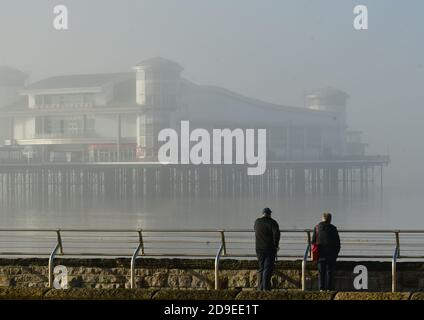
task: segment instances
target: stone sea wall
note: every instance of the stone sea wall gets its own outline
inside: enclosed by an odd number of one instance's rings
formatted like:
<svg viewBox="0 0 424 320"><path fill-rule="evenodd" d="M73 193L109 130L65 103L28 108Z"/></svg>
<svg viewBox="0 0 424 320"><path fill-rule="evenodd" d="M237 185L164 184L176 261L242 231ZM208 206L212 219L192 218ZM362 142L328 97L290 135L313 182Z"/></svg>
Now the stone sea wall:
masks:
<svg viewBox="0 0 424 320"><path fill-rule="evenodd" d="M152 289L186 289L209 290L214 288L214 260L182 259L154 259L138 258L135 270L137 288ZM68 288L118 289L130 287L130 259L119 259L55 259L55 265L62 265L66 267L68 276ZM48 259L0 259L0 288L48 288ZM355 291L353 284L354 278L358 275L353 273L354 267L359 264L367 267L368 273L368 291L391 291L391 262L346 262L342 261L337 263L336 282L336 291ZM223 259L221 263L219 276L222 289L232 290L251 289L256 287L257 281L256 260L229 260ZM301 261L278 261L272 281L274 289L301 289ZM424 291L424 264L418 263L398 263L398 291ZM317 290L317 273L315 264L307 263L306 284L308 290Z"/></svg>

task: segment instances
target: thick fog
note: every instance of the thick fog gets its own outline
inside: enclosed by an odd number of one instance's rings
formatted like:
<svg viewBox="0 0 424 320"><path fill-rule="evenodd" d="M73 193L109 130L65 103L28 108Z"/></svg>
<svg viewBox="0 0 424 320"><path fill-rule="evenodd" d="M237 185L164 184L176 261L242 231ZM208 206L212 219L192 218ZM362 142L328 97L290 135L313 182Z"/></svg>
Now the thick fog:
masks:
<svg viewBox="0 0 424 320"><path fill-rule="evenodd" d="M99 0L46 1L0 0L0 64L16 68L29 74L28 84L55 75L113 72L130 72L132 67L145 58L160 56L177 62L185 68L181 76L196 83L215 85L251 97L278 104L304 107L306 94L318 88L332 86L348 93L347 117L350 128L363 131L368 154L390 154L391 163L385 170L385 187L393 192L407 195L413 193L422 194L424 175L423 121L424 117L424 24L423 20L424 2L420 0L400 1L303 0L273 1L236 0L232 1L217 0L211 1L185 0L174 1L154 0L123 0L117 1ZM58 4L66 5L69 11L69 30L61 31L53 29L53 7ZM369 13L369 29L358 31L353 28L353 7L359 4L367 5ZM404 208L415 212L421 208Z"/></svg>

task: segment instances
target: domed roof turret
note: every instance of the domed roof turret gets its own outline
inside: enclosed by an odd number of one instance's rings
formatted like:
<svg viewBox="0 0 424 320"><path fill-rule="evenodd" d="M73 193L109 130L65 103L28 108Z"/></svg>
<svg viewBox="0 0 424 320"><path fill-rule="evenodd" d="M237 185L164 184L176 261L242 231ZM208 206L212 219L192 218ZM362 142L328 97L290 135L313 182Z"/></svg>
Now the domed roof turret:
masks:
<svg viewBox="0 0 424 320"><path fill-rule="evenodd" d="M345 112L347 103L349 96L346 92L332 87L325 87L323 88L311 93L307 97L309 104L309 109L315 110L330 111Z"/></svg>
<svg viewBox="0 0 424 320"><path fill-rule="evenodd" d="M349 98L349 95L345 92L341 90L337 89L333 87L327 86L311 93L308 96L308 98L319 98L323 99L336 98L340 98L345 99Z"/></svg>
<svg viewBox="0 0 424 320"><path fill-rule="evenodd" d="M147 69L151 68L162 69L173 69L178 72L180 72L184 69L179 64L173 61L159 57L155 57L153 58L147 59L140 62L133 68L138 69Z"/></svg>

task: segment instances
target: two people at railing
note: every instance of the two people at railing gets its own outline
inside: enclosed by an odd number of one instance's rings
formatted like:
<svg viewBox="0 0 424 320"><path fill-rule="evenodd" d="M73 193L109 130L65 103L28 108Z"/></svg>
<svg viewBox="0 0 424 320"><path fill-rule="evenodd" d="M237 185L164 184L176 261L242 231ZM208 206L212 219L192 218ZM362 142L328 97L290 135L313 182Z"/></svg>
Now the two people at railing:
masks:
<svg viewBox="0 0 424 320"><path fill-rule="evenodd" d="M280 237L280 230L277 221L270 216L272 212L270 208L263 208L262 217L256 219L254 227L255 233L255 244L258 263L258 290L271 290L271 280L279 247ZM312 239L312 243L318 246L319 257L317 261L319 276L319 290L334 290L334 274L336 262L340 249L340 238L336 227L331 223L332 217L331 213L323 213L321 222L315 226Z"/></svg>
<svg viewBox="0 0 424 320"><path fill-rule="evenodd" d="M331 213L323 213L322 220L314 229L312 239L312 244L316 244L318 247L318 258L317 263L319 274L318 273L319 281L319 288L321 291L328 290L334 290L334 275L337 257L340 251L340 239L337 228L331 223L332 217Z"/></svg>

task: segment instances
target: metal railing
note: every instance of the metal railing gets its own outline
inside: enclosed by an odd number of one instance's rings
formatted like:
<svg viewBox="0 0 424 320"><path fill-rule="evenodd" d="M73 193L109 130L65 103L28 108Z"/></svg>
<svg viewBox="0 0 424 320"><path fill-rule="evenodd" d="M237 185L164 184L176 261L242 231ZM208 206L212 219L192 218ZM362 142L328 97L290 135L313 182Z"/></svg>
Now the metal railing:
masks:
<svg viewBox="0 0 424 320"><path fill-rule="evenodd" d="M162 230L156 229L0 229L0 256L12 257L17 256L48 256L48 271L49 287L53 287L53 268L55 258L59 256L76 257L122 257L131 259L130 268L130 282L131 288L136 288L136 258L141 257L163 257L210 258L215 260L215 290L220 288L219 274L220 270L220 262L222 258L243 258L252 259L256 257L254 246L254 231L249 229L192 229L178 230L166 229ZM381 260L392 261L392 292L397 291L397 264L400 259L420 261L424 260L424 230L339 230L342 246L339 260ZM306 264L310 260L311 238L313 230L308 229L300 230L281 230L280 250L278 254L278 259L296 260L300 259L302 263L301 278L301 290L306 290ZM400 249L402 243L402 256Z"/></svg>

